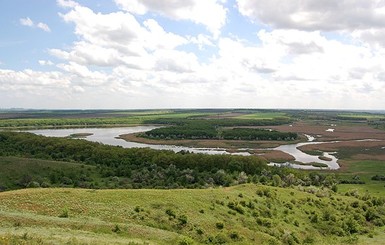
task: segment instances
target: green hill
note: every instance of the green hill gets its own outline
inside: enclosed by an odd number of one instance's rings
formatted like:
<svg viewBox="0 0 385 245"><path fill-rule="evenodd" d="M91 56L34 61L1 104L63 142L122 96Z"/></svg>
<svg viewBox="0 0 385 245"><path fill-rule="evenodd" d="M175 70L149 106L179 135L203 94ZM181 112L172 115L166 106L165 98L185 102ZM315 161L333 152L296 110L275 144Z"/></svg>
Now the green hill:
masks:
<svg viewBox="0 0 385 245"><path fill-rule="evenodd" d="M53 186L53 187L73 185L77 185L79 187L86 185L86 183L88 188L94 182L100 182L102 179L98 170L97 167L74 162L54 161L27 158L13 157L8 157L0 156L0 191L3 190L18 189L28 187L34 187L38 186L47 187Z"/></svg>
<svg viewBox="0 0 385 245"><path fill-rule="evenodd" d="M312 187L284 188L247 184L232 187L211 189L142 190L100 190L52 188L25 189L0 193L0 244L182 244L382 244L385 238L383 227L385 220L385 210L382 199L370 196L366 193L350 192L346 195L337 194L329 190Z"/></svg>

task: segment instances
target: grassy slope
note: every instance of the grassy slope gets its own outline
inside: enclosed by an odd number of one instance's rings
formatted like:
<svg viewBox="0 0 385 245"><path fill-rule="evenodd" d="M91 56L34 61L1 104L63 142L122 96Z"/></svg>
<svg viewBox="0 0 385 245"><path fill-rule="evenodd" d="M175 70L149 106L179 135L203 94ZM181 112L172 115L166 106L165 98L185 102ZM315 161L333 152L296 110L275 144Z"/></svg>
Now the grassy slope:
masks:
<svg viewBox="0 0 385 245"><path fill-rule="evenodd" d="M313 212L321 214L323 210L331 210L340 220L345 214L334 207L348 206L355 198L332 194L334 198L324 197L320 198L313 194L297 190L253 185L249 184L227 188L195 190L96 190L74 189L27 189L0 193L0 244L5 241L10 241L41 244L58 243L81 244L85 243L96 244L107 244L112 241L117 244L122 243L142 244L147 242L151 244L177 244L185 239L194 239L196 243L204 243L210 238L217 242L221 240L236 244L275 244L288 243L295 237L301 242L313 240L313 244L348 244L352 241L347 237L323 236L320 228L309 220L309 215ZM370 238L366 235L359 236L359 244L379 244L385 237L377 227L369 231L375 238ZM231 210L228 206L229 202L240 202L253 203L253 208L240 206L244 214ZM257 195L258 190L268 192L271 197ZM219 229L216 223L222 223L225 228ZM182 225L183 215L187 218L187 223ZM257 217L265 224L257 224ZM67 218L58 217L69 214ZM251 214L257 213L256 218Z"/></svg>
<svg viewBox="0 0 385 245"><path fill-rule="evenodd" d="M24 186L17 186L16 183L21 182L20 180L25 176L30 176L34 179L38 178L43 180L49 178L52 173L57 172L61 172L69 174L74 173L78 173L85 172L93 176L97 177L98 174L95 166L85 165L77 163L64 162L35 159L12 157L0 157L0 187L5 187L8 189L17 189Z"/></svg>

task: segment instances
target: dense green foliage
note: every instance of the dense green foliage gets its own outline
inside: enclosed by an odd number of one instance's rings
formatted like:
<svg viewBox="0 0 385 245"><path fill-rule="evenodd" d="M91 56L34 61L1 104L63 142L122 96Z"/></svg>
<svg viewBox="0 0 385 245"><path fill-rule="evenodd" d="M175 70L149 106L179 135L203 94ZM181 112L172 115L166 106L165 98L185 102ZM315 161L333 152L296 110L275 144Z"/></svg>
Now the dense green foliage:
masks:
<svg viewBox="0 0 385 245"><path fill-rule="evenodd" d="M121 147L110 146L83 140L47 137L40 136L28 133L0 132L0 155L5 156L15 156L75 162L96 166L102 177L123 177L124 181L119 185L122 187L132 187L136 188L149 187L169 188L184 187L200 187L214 185L229 185L233 183L237 180L241 172L247 175L258 175L266 166L265 161L255 156L243 157L244 156L221 155L192 154L185 152L175 153L171 151L160 151L147 148L137 148L125 149ZM71 182L77 181L72 178Z"/></svg>
<svg viewBox="0 0 385 245"><path fill-rule="evenodd" d="M59 163L60 167L52 167L55 163L48 168L47 164L34 163L40 171L29 171L15 179L9 179L3 164L3 172L0 176L0 185L3 190L26 187L31 184L42 186L68 186L94 188L200 188L214 186L227 186L235 184L250 182L268 184L275 183L274 176L278 175L282 180L280 185L289 186L294 184L324 186L332 187L337 181L336 177L325 174L308 173L288 168L268 167L264 160L255 156L219 155L195 154L184 152L175 153L171 151L160 151L147 148L129 148L129 149L76 139L45 137L28 133L0 132L0 156L13 156L70 162L74 171L64 167L64 162ZM8 171L13 172L12 167Z"/></svg>
<svg viewBox="0 0 385 245"><path fill-rule="evenodd" d="M154 129L141 135L144 137L160 139L231 139L254 140L292 140L297 138L297 133L282 133L275 131L256 129L237 129L229 130L223 127L248 126L256 126L279 125L289 123L290 119L286 118L264 119L257 120L249 119L163 119L159 119L148 121L146 123L171 125L173 126Z"/></svg>
<svg viewBox="0 0 385 245"><path fill-rule="evenodd" d="M222 136L224 139L228 139L255 140L294 140L298 138L298 136L296 133L288 132L280 132L273 130L260 129L240 128L234 128L230 130L225 130L222 132Z"/></svg>

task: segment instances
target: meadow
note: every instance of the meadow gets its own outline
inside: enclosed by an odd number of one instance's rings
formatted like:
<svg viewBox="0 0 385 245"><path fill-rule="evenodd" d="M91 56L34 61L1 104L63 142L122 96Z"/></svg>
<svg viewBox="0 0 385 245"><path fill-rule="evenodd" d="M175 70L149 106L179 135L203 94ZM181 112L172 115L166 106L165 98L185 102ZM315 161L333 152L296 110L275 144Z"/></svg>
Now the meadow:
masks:
<svg viewBox="0 0 385 245"><path fill-rule="evenodd" d="M383 204L377 203L378 199L361 192L352 192L347 195L336 193L330 190L314 187L302 188L296 187L284 188L250 184L224 188L193 190L180 189L174 190L98 190L72 189L29 189L0 193L0 224L0 242L35 244L63 243L68 244L107 244L112 242L118 244L283 244L377 244L385 238L381 227L384 220L383 213Z"/></svg>

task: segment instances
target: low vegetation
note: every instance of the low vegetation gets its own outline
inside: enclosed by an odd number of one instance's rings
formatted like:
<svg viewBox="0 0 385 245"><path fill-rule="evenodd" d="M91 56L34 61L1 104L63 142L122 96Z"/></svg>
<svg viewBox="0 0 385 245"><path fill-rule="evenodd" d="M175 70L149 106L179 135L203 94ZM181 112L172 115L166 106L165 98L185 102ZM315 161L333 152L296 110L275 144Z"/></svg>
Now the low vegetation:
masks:
<svg viewBox="0 0 385 245"><path fill-rule="evenodd" d="M98 190L60 189L31 189L0 193L0 225L0 241L4 243L8 241L42 244L57 243L84 244L82 243L107 244L108 238L115 243L146 244L355 244L374 244L384 237L382 230L385 220L383 200L357 191L338 194L328 189L296 186L285 188L247 184L228 188L197 190Z"/></svg>

